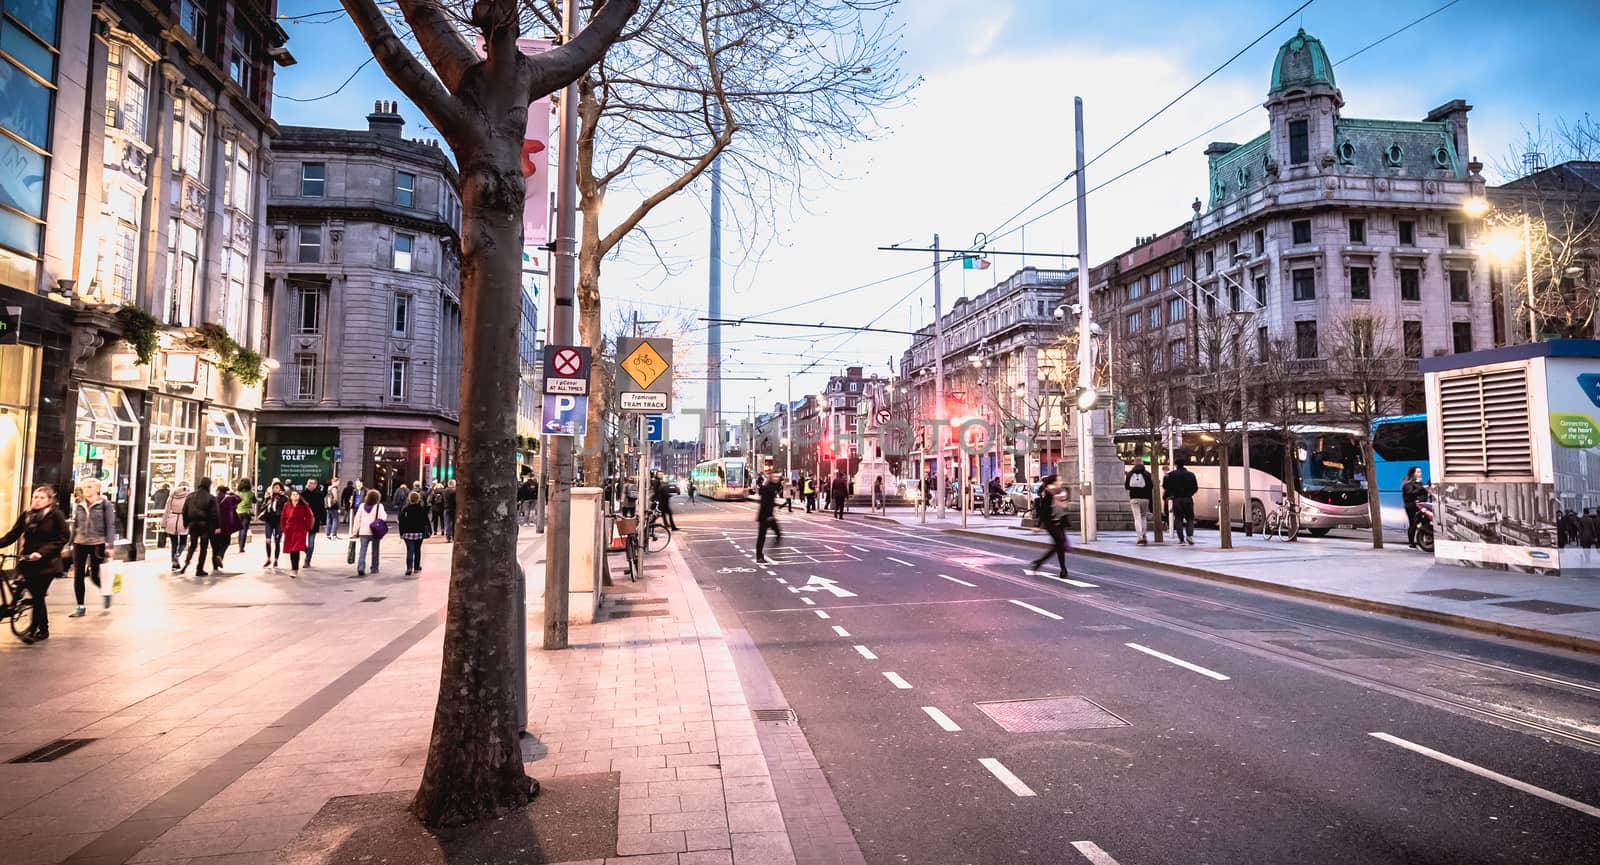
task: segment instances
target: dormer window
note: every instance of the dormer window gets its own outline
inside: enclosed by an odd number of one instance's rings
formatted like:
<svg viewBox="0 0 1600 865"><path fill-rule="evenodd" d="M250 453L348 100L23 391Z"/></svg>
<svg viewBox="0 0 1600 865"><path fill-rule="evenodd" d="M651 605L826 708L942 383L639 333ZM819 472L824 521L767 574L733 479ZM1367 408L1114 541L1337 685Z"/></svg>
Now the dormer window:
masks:
<svg viewBox="0 0 1600 865"><path fill-rule="evenodd" d="M1402 164L1404 154L1402 148L1397 144L1391 144L1384 152L1384 162L1387 167L1398 167Z"/></svg>
<svg viewBox="0 0 1600 865"><path fill-rule="evenodd" d="M1433 160L1436 168L1443 169L1448 169L1451 163L1448 149L1441 145L1434 150L1433 155Z"/></svg>
<svg viewBox="0 0 1600 865"><path fill-rule="evenodd" d="M1241 190L1248 186L1250 178L1250 173L1248 167L1240 166L1237 172L1237 179L1238 185Z"/></svg>
<svg viewBox="0 0 1600 865"><path fill-rule="evenodd" d="M1225 181L1219 178L1214 182L1213 193L1214 200L1220 200L1225 197L1227 189Z"/></svg>
<svg viewBox="0 0 1600 865"><path fill-rule="evenodd" d="M1341 164L1354 164L1355 148L1352 142L1345 141L1340 143L1337 149L1337 155L1338 159Z"/></svg>

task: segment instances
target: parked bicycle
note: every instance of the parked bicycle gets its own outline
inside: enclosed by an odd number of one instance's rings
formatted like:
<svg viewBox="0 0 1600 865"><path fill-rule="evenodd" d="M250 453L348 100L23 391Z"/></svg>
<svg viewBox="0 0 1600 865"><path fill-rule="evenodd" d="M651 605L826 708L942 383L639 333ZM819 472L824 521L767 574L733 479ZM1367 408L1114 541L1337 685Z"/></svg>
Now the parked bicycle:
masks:
<svg viewBox="0 0 1600 865"><path fill-rule="evenodd" d="M1280 540L1290 542L1295 540L1300 528L1299 519L1300 505L1288 499L1284 499L1266 516L1265 527L1265 535L1269 538L1276 537Z"/></svg>
<svg viewBox="0 0 1600 865"><path fill-rule="evenodd" d="M672 532L666 525L659 509L652 508L647 512L649 521L646 528L646 548L649 553L656 553L663 551L671 542Z"/></svg>
<svg viewBox="0 0 1600 865"><path fill-rule="evenodd" d="M33 610L32 600L25 581L16 568L17 558L14 554L0 555L0 618L9 619L12 632L19 638L32 628Z"/></svg>

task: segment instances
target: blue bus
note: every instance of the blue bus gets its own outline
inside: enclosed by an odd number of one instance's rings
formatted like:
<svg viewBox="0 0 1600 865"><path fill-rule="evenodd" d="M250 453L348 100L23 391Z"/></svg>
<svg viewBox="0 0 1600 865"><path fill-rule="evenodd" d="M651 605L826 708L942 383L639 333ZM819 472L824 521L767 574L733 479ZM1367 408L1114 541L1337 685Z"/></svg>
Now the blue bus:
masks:
<svg viewBox="0 0 1600 865"><path fill-rule="evenodd" d="M1430 481L1429 442L1426 414L1414 414L1373 419L1371 430L1375 472L1377 481L1383 522L1386 529L1404 531L1407 525L1401 493L1406 473L1413 467L1420 467L1424 484Z"/></svg>

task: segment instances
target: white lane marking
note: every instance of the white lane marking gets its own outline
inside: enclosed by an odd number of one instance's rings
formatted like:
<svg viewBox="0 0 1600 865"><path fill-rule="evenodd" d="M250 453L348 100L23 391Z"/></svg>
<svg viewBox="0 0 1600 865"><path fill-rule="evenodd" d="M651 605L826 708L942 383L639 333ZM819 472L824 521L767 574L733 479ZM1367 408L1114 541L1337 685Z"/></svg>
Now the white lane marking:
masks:
<svg viewBox="0 0 1600 865"><path fill-rule="evenodd" d="M975 583L968 582L945 574L937 574L937 576L952 582L969 587L976 587Z"/></svg>
<svg viewBox="0 0 1600 865"><path fill-rule="evenodd" d="M789 586L788 589L791 593L799 594L800 590L799 588L793 586Z"/></svg>
<svg viewBox="0 0 1600 865"><path fill-rule="evenodd" d="M856 594L838 586L836 581L811 574L807 582L800 590L809 592L826 591L839 598L848 598L857 597Z"/></svg>
<svg viewBox="0 0 1600 865"><path fill-rule="evenodd" d="M1100 588L1097 584L1054 575L1039 571L1030 569L1024 569L1026 574L1042 577L1082 588Z"/></svg>
<svg viewBox="0 0 1600 865"><path fill-rule="evenodd" d="M885 557L890 561L895 562L907 567L914 567L916 566L912 563L893 557Z"/></svg>
<svg viewBox="0 0 1600 865"><path fill-rule="evenodd" d="M863 645L855 645L854 648L856 652L866 659L871 660L876 660L878 657L867 647Z"/></svg>
<svg viewBox="0 0 1600 865"><path fill-rule="evenodd" d="M911 689L913 686L897 673L893 672L884 672L883 675L893 684L899 689Z"/></svg>
<svg viewBox="0 0 1600 865"><path fill-rule="evenodd" d="M801 602L808 606L815 606L815 601L810 598L801 598Z"/></svg>
<svg viewBox="0 0 1600 865"><path fill-rule="evenodd" d="M828 614L825 610L813 610L818 617L824 619L828 619L832 617Z"/></svg>
<svg viewBox="0 0 1600 865"><path fill-rule="evenodd" d="M996 759L992 758L982 758L978 761L1005 786L1018 797L1031 797L1037 795L1024 782Z"/></svg>
<svg viewBox="0 0 1600 865"><path fill-rule="evenodd" d="M1026 609L1051 619L1056 620L1063 620L1062 616L1041 608L1019 600L1011 599L1010 603Z"/></svg>
<svg viewBox="0 0 1600 865"><path fill-rule="evenodd" d="M828 546L824 545L824 549L831 553L837 553L841 551L833 547Z"/></svg>
<svg viewBox="0 0 1600 865"><path fill-rule="evenodd" d="M1119 865L1119 863L1096 844L1088 841L1071 842L1073 847L1094 865Z"/></svg>
<svg viewBox="0 0 1600 865"><path fill-rule="evenodd" d="M850 634L844 627L835 625L833 629L839 637L850 637Z"/></svg>
<svg viewBox="0 0 1600 865"><path fill-rule="evenodd" d="M782 578L776 578L776 581L781 584L787 584L786 580Z"/></svg>
<svg viewBox="0 0 1600 865"><path fill-rule="evenodd" d="M856 545L851 545L854 549L860 552L866 553L871 551L867 548Z"/></svg>
<svg viewBox="0 0 1600 865"><path fill-rule="evenodd" d="M1209 669L1138 644L1129 642L1124 644L1130 648L1219 681L1229 681L1228 676Z"/></svg>
<svg viewBox="0 0 1600 865"><path fill-rule="evenodd" d="M1600 808L1575 800L1460 759L1383 732L1370 732L1370 736L1512 788L1563 806L1595 818L1600 818Z"/></svg>
<svg viewBox="0 0 1600 865"><path fill-rule="evenodd" d="M961 731L961 727L944 713L936 707L926 706L921 709L927 714L944 730L948 732L954 732Z"/></svg>

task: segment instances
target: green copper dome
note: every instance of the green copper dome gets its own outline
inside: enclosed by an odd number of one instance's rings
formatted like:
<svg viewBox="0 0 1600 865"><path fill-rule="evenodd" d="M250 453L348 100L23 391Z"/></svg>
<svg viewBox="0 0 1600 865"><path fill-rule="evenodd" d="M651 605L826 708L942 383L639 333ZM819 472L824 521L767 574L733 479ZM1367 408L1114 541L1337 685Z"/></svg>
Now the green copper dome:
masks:
<svg viewBox="0 0 1600 865"><path fill-rule="evenodd" d="M1332 65L1320 40L1307 34L1302 28L1280 48L1273 70L1270 92L1316 85L1325 85L1331 88L1336 87Z"/></svg>

